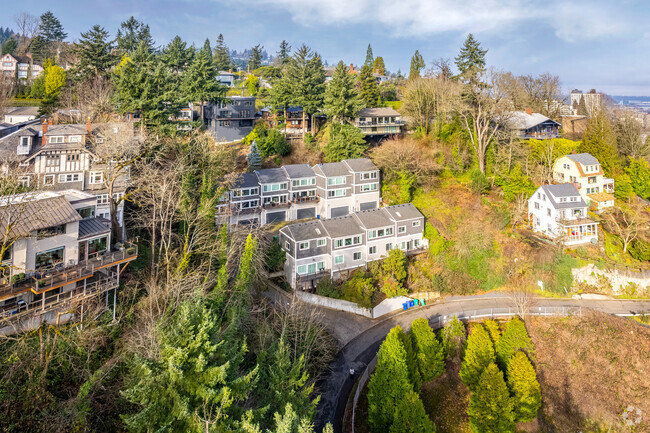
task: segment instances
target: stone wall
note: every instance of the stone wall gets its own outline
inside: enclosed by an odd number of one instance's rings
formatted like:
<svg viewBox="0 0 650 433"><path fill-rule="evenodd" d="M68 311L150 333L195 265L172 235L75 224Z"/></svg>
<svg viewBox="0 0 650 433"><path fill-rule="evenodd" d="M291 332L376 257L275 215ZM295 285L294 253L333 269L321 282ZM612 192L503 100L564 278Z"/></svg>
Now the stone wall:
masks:
<svg viewBox="0 0 650 433"><path fill-rule="evenodd" d="M611 286L611 292L616 295L623 294L627 294L633 283L636 287L636 295L650 294L650 271L633 270L617 268L609 270L604 270L598 269L593 263L580 268L576 268L572 270L574 280L574 284L581 283L597 287L602 290L607 286Z"/></svg>

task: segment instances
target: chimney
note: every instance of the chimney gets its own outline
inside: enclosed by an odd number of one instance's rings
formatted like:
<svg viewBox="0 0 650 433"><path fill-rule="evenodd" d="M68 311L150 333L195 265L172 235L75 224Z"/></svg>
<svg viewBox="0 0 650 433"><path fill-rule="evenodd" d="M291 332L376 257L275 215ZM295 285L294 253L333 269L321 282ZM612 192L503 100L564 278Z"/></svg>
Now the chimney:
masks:
<svg viewBox="0 0 650 433"><path fill-rule="evenodd" d="M532 116L533 113L532 108L526 108L526 110L525 110L527 114Z"/></svg>
<svg viewBox="0 0 650 433"><path fill-rule="evenodd" d="M89 116L87 119L86 125L86 129L88 134L91 134L92 126L91 122L91 118Z"/></svg>
<svg viewBox="0 0 650 433"><path fill-rule="evenodd" d="M49 119L48 117L48 125L53 125L53 120L51 116Z"/></svg>
<svg viewBox="0 0 650 433"><path fill-rule="evenodd" d="M574 148L574 150L572 150L572 154L577 154L577 152Z"/></svg>
<svg viewBox="0 0 650 433"><path fill-rule="evenodd" d="M47 132L48 126L47 119L43 119L42 127L42 131L44 137ZM45 143L44 139L43 142L44 143Z"/></svg>
<svg viewBox="0 0 650 433"><path fill-rule="evenodd" d="M349 74L350 72L351 74L354 73L354 68L353 64L350 64Z"/></svg>
<svg viewBox="0 0 650 433"><path fill-rule="evenodd" d="M232 69L229 69L229 73L232 73Z"/></svg>

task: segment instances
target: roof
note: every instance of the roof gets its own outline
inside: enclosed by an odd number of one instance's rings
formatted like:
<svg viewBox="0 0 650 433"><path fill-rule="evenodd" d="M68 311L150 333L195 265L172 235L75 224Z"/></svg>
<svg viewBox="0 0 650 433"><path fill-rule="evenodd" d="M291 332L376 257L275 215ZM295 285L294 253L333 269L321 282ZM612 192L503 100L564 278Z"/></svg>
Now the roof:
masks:
<svg viewBox="0 0 650 433"><path fill-rule="evenodd" d="M372 161L368 158L357 158L355 159L348 159L341 161L344 163L354 172L361 172L372 171L377 170L377 168Z"/></svg>
<svg viewBox="0 0 650 433"><path fill-rule="evenodd" d="M360 110L357 117L365 117L386 116L401 116L399 112L390 107L378 107L376 108L365 108Z"/></svg>
<svg viewBox="0 0 650 433"><path fill-rule="evenodd" d="M386 211L385 208L380 208L376 209L366 210L356 212L353 214L357 219L362 226L366 229L372 229L390 226L394 225L394 222L389 212Z"/></svg>
<svg viewBox="0 0 650 433"><path fill-rule="evenodd" d="M321 220L307 222L292 224L283 227L280 231L288 232L288 235L293 239L297 241L301 241L325 237L329 234L321 222Z"/></svg>
<svg viewBox="0 0 650 433"><path fill-rule="evenodd" d="M20 143L20 138L24 136L32 136L32 149L31 153L35 152L36 150L39 139L39 131L32 127L24 127L4 137L0 138L0 160L7 161L23 161L27 155L17 155L17 147Z"/></svg>
<svg viewBox="0 0 650 433"><path fill-rule="evenodd" d="M246 188L255 187L259 186L259 182L257 177L255 173L242 173L238 178L233 185L233 188Z"/></svg>
<svg viewBox="0 0 650 433"><path fill-rule="evenodd" d="M86 125L76 124L66 124L64 125L48 125L47 131L44 135L48 136L53 135L62 135L83 134L87 134Z"/></svg>
<svg viewBox="0 0 650 433"><path fill-rule="evenodd" d="M586 204L580 195L574 183L563 183L565 184L542 185L541 187L548 197L551 203L555 209L568 208L586 207ZM562 202L556 201L556 198L561 198L563 197L577 197L578 201L572 201Z"/></svg>
<svg viewBox="0 0 650 433"><path fill-rule="evenodd" d="M614 201L615 197L611 194L602 192L600 193L595 193L589 194L586 196L597 202L601 202Z"/></svg>
<svg viewBox="0 0 650 433"><path fill-rule="evenodd" d="M314 177L315 175L314 171L309 164L294 164L288 165L282 167L290 179L304 178L309 177Z"/></svg>
<svg viewBox="0 0 650 433"><path fill-rule="evenodd" d="M286 108L286 112L301 112L303 111L302 107L298 106L291 106Z"/></svg>
<svg viewBox="0 0 650 433"><path fill-rule="evenodd" d="M103 221L107 221L103 218L93 218L89 219L86 219L79 221L79 230L78 239L80 240L103 234L106 234L110 232L110 228L105 225Z"/></svg>
<svg viewBox="0 0 650 433"><path fill-rule="evenodd" d="M569 154L565 156L575 162L579 163L583 165L598 165L599 163L600 162L596 158L591 155L587 153L582 153L578 154Z"/></svg>
<svg viewBox="0 0 650 433"><path fill-rule="evenodd" d="M275 183L280 182L286 181L287 177L285 171L281 168L271 168L267 169L263 169L254 171L257 175L261 184Z"/></svg>
<svg viewBox="0 0 650 433"><path fill-rule="evenodd" d="M402 204L382 208L390 214L393 219L397 221L401 221L419 218L423 218L422 214L412 203Z"/></svg>
<svg viewBox="0 0 650 433"><path fill-rule="evenodd" d="M358 235L364 234L365 230L359 226L352 214L344 216L321 220L321 222L331 237L336 238Z"/></svg>
<svg viewBox="0 0 650 433"><path fill-rule="evenodd" d="M15 238L27 236L32 232L37 230L69 223L76 221L80 221L82 218L67 200L62 196L57 196L35 200L31 199L26 199L23 194L23 201L14 201L11 203L0 206L0 236L4 236L9 230L9 238ZM21 196L14 196L13 198L20 200Z"/></svg>
<svg viewBox="0 0 650 433"><path fill-rule="evenodd" d="M322 174L327 177L340 176L348 175L350 174L348 166L342 162L334 162L332 163L320 163L314 166L314 171Z"/></svg>
<svg viewBox="0 0 650 433"><path fill-rule="evenodd" d="M20 115L37 116L38 115L39 107L12 107L14 108L9 108L9 111L5 114L7 115L11 115L15 116Z"/></svg>
<svg viewBox="0 0 650 433"><path fill-rule="evenodd" d="M551 122L557 125L561 125L560 124L545 116L539 113L535 113L529 114L524 111L517 111L515 112L511 112L508 122L512 128L520 130L525 130L529 129L546 122Z"/></svg>

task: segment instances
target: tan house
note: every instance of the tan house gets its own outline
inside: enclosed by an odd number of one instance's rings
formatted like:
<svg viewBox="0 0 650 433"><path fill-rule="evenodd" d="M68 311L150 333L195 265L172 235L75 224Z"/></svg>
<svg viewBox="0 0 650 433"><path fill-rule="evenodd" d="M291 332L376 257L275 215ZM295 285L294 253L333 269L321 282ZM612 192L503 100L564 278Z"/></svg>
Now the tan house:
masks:
<svg viewBox="0 0 650 433"><path fill-rule="evenodd" d="M572 183L576 185L580 194L589 206L595 205L598 210L604 209L614 205L614 197L612 194L614 190L614 179L605 177L602 167L597 159L588 153L582 153L580 154L571 154L558 158L555 163L553 170L553 178L556 183Z"/></svg>
<svg viewBox="0 0 650 433"><path fill-rule="evenodd" d="M30 80L35 78L44 70L42 63L33 61L31 54L28 53L25 57L14 56L10 54L6 54L2 56L2 61L0 65L0 69L5 76L14 76L21 80Z"/></svg>

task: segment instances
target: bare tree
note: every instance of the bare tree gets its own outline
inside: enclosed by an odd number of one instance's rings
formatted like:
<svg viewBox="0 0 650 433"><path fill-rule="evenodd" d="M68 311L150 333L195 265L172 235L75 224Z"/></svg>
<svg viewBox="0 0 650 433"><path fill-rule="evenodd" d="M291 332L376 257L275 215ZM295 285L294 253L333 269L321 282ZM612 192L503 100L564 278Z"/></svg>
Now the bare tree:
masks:
<svg viewBox="0 0 650 433"><path fill-rule="evenodd" d="M39 20L36 16L32 15L27 12L22 12L14 17L14 21L18 29L20 37L20 43L17 51L24 55L29 52L29 44L38 31L39 27Z"/></svg>
<svg viewBox="0 0 650 433"><path fill-rule="evenodd" d="M12 96L13 96L14 86L15 84L13 78L7 76L3 74L0 74L0 121L3 121L3 117L6 113Z"/></svg>
<svg viewBox="0 0 650 433"><path fill-rule="evenodd" d="M527 221L528 205L528 198L526 194L520 192L516 197L512 205L511 212L511 217L513 224L513 230L516 230L517 223Z"/></svg>
<svg viewBox="0 0 650 433"><path fill-rule="evenodd" d="M650 143L647 139L644 141L641 136L642 130L642 124L630 113L625 113L622 119L618 120L615 126L617 145L619 152L623 157L641 158L650 156Z"/></svg>
<svg viewBox="0 0 650 433"><path fill-rule="evenodd" d="M603 214L607 227L610 232L614 233L622 240L624 248L623 253L627 252L628 246L641 235L647 233L650 228L650 219L648 213L638 204L630 200L627 204L620 207L621 208L614 207L607 209Z"/></svg>
<svg viewBox="0 0 650 433"><path fill-rule="evenodd" d="M513 303L517 311L517 315L524 321L531 308L536 304L534 291L528 285L521 285L519 286L512 286L508 291L508 296Z"/></svg>
<svg viewBox="0 0 650 433"><path fill-rule="evenodd" d="M452 100L457 96L459 87L456 82L449 80L434 78L419 78L414 80L410 80L405 87L403 97L403 111L405 115L411 118L416 126L423 128L424 133L428 135L433 122L435 129L439 128L444 116L451 111Z"/></svg>
<svg viewBox="0 0 650 433"><path fill-rule="evenodd" d="M386 141L380 146L373 150L371 157L374 163L383 170L385 174L390 174L407 173L416 177L419 183L430 177L442 167L435 161L435 152L429 147L421 145L414 140L407 138L408 139L396 140L392 139Z"/></svg>

